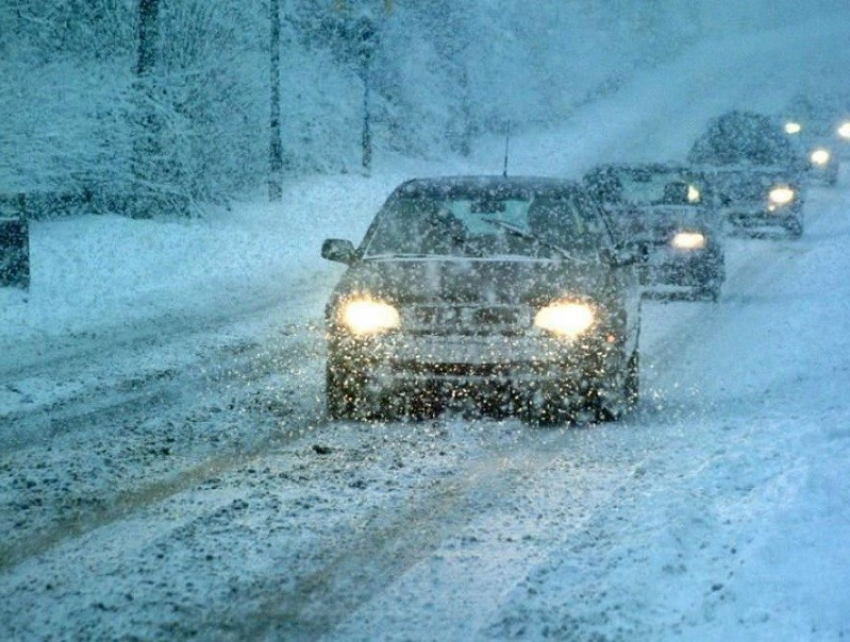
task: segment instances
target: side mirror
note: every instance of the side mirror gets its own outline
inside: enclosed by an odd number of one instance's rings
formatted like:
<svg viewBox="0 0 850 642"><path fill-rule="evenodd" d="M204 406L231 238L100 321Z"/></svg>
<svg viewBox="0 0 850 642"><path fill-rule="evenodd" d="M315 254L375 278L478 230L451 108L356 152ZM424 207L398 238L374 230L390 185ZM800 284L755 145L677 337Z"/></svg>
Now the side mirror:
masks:
<svg viewBox="0 0 850 642"><path fill-rule="evenodd" d="M321 256L326 259L331 261L343 263L350 266L354 261L356 257L356 251L352 242L347 240L339 239L327 239L322 243Z"/></svg>

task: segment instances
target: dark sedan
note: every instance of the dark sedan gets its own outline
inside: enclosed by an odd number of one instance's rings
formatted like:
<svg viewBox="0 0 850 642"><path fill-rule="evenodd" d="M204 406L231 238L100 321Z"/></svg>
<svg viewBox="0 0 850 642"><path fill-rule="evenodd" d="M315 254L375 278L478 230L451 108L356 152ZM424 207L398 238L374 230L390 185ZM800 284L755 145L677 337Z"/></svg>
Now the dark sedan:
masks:
<svg viewBox="0 0 850 642"><path fill-rule="evenodd" d="M625 243L634 246L643 257L643 279L648 296L674 298L681 297L718 300L725 277L725 257L720 219L703 177L686 166L660 163L612 164L599 166L587 173L583 182L607 211L615 229Z"/></svg>
<svg viewBox="0 0 850 642"><path fill-rule="evenodd" d="M473 401L474 408L520 413L535 421L562 421L576 416L599 420L616 418L635 403L638 395L639 364L640 291L634 257L618 249L601 209L579 184L555 179L484 177L417 179L399 185L380 210L357 249L349 240L329 239L323 245L322 256L349 266L332 295L326 311L328 337L327 402L330 417L341 418L432 414L453 400Z"/></svg>
<svg viewBox="0 0 850 642"><path fill-rule="evenodd" d="M695 142L688 156L688 163L703 166L704 173L717 195L721 212L734 231L756 236L782 229L794 238L803 234L803 212L806 190L806 162L773 118L757 113L742 111L732 111L711 121L706 130Z"/></svg>

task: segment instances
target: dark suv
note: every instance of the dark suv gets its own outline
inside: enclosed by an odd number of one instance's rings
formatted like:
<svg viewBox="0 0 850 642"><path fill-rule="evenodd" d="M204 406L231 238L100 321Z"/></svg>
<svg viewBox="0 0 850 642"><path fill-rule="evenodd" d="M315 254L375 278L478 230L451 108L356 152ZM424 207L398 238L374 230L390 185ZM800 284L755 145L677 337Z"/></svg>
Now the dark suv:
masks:
<svg viewBox="0 0 850 642"><path fill-rule="evenodd" d="M807 165L796 147L791 143L773 118L761 114L744 111L732 111L712 120L705 131L695 142L688 156L689 163L702 166L703 171L717 195L721 213L734 230L755 235L783 228L791 237L799 237L803 231L803 209L806 191L805 173Z"/></svg>
<svg viewBox="0 0 850 642"><path fill-rule="evenodd" d="M326 239L321 256L350 266L333 292L326 310L328 336L327 403L331 418L434 414L452 399L471 399L476 407L490 411L523 413L532 420L549 422L587 415L596 420L614 419L638 400L640 296L635 257L617 248L601 209L579 184L551 178L454 177L412 180L399 185L379 211L358 249L350 241Z"/></svg>
<svg viewBox="0 0 850 642"><path fill-rule="evenodd" d="M704 177L687 166L674 163L636 163L632 164L609 164L597 166L585 175L584 183L609 215L613 227L625 245L632 245L643 257L643 281L646 286L645 294L657 298L696 298L717 301L725 278L725 255L720 217Z"/></svg>

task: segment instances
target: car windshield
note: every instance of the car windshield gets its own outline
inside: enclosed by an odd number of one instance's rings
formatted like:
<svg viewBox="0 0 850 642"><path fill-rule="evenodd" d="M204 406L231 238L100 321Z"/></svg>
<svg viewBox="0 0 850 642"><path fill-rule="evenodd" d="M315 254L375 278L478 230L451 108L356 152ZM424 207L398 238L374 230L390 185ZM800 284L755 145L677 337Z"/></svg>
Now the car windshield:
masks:
<svg viewBox="0 0 850 642"><path fill-rule="evenodd" d="M691 163L711 165L790 165L796 161L796 152L792 144L782 132L778 124L764 115L750 112L730 112L714 120L709 126L707 131L695 141L688 158Z"/></svg>
<svg viewBox="0 0 850 642"><path fill-rule="evenodd" d="M648 205L673 205L694 204L701 201L701 190L695 181L688 180L679 173L625 172L619 176L622 188L621 193L622 200L633 203Z"/></svg>
<svg viewBox="0 0 850 642"><path fill-rule="evenodd" d="M524 194L494 195L473 195L434 197L427 195L404 196L393 200L384 208L366 245L365 256L401 255L424 256L456 256L479 257L506 255L547 258L590 252L598 248L602 231L598 217L591 205L574 197Z"/></svg>

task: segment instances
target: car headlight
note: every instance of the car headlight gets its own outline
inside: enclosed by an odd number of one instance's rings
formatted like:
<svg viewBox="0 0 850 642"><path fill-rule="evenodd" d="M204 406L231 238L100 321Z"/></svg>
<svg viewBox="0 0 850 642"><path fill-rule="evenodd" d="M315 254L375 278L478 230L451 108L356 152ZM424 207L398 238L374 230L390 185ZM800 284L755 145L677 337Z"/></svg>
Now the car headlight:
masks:
<svg viewBox="0 0 850 642"><path fill-rule="evenodd" d="M381 301L370 299L352 299L343 304L339 311L338 320L355 335L371 335L378 334L398 328L400 324L400 316L398 310L391 305Z"/></svg>
<svg viewBox="0 0 850 642"><path fill-rule="evenodd" d="M677 232L670 241L671 246L676 249L683 250L694 250L703 249L706 244L706 239L705 235L699 232Z"/></svg>
<svg viewBox="0 0 850 642"><path fill-rule="evenodd" d="M844 122L838 127L837 132L838 136L846 140L850 140L850 122Z"/></svg>
<svg viewBox="0 0 850 642"><path fill-rule="evenodd" d="M794 200L795 196L794 190L787 186L776 186L769 191L769 198L770 204L774 206L782 206L790 203Z"/></svg>
<svg viewBox="0 0 850 642"><path fill-rule="evenodd" d="M701 192L697 187L693 185L689 185L687 191L687 199L688 203L695 204L701 202Z"/></svg>
<svg viewBox="0 0 850 642"><path fill-rule="evenodd" d="M802 130L802 126L799 122L790 121L785 123L784 128L785 132L790 135L799 134Z"/></svg>
<svg viewBox="0 0 850 642"><path fill-rule="evenodd" d="M539 310L535 316L534 321L535 327L550 332L555 335L570 338L575 338L588 330L593 324L595 320L594 310L590 305L580 302L563 301L549 305Z"/></svg>
<svg viewBox="0 0 850 642"><path fill-rule="evenodd" d="M820 148L813 151L810 155L810 160L812 164L819 166L824 166L828 164L830 160L831 156L828 150Z"/></svg>

